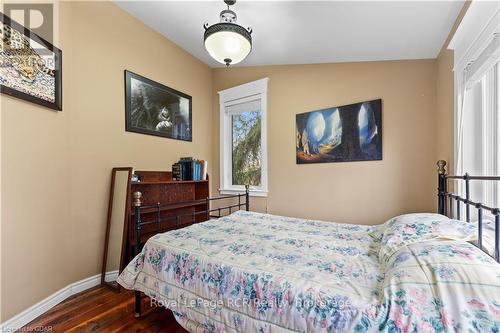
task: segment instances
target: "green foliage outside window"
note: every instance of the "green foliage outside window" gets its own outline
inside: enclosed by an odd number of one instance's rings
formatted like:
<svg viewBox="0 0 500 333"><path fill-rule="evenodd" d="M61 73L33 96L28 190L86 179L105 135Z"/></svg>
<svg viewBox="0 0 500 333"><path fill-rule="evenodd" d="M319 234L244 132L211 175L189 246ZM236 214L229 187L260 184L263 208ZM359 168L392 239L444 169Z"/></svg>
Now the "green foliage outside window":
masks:
<svg viewBox="0 0 500 333"><path fill-rule="evenodd" d="M260 111L253 111L251 112L246 112L232 116L232 181L233 185L242 185L261 186L261 119Z"/></svg>

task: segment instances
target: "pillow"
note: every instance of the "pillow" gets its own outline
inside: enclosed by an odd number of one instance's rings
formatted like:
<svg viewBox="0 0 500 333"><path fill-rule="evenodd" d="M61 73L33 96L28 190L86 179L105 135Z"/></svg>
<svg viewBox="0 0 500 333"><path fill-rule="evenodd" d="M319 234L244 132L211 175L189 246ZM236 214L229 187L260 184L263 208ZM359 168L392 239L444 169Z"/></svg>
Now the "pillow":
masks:
<svg viewBox="0 0 500 333"><path fill-rule="evenodd" d="M483 219L482 230L483 230L482 239L482 244L483 250L491 256L494 257L495 253L495 222L491 220L487 219ZM478 227L477 221L469 223L474 226L476 235L476 237L478 233L477 229ZM478 246L478 236L470 242L476 246ZM453 221L458 221L456 220L450 220Z"/></svg>
<svg viewBox="0 0 500 333"><path fill-rule="evenodd" d="M476 228L473 224L449 219L448 217L439 214L423 213L408 214L401 215L391 219L385 223L385 229L382 237L379 255L379 262L384 266L393 254L403 247L413 243L426 241L436 239L458 240L471 241L477 238L477 233Z"/></svg>

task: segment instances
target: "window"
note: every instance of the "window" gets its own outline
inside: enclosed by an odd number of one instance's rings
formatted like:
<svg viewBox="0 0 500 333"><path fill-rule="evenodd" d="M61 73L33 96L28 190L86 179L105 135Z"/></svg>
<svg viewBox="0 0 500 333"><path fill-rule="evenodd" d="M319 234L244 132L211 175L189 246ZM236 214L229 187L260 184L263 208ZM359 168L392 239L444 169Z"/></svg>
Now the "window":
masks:
<svg viewBox="0 0 500 333"><path fill-rule="evenodd" d="M449 46L454 52L455 92L455 166L456 174L486 175L491 176L500 175L500 35L500 29L497 23L500 19L500 4L495 2L489 3L472 2ZM500 207L500 187L498 182L471 182L471 199L493 207ZM465 190L463 182L457 182L459 194L464 195Z"/></svg>
<svg viewBox="0 0 500 333"><path fill-rule="evenodd" d="M267 139L266 130L267 86L268 78L248 83L219 92L220 104L220 192L224 194L238 193L244 191L245 185L249 185L251 194L261 196L267 196Z"/></svg>
<svg viewBox="0 0 500 333"><path fill-rule="evenodd" d="M461 140L461 149L458 162L459 170L463 173L467 172L472 175L484 175L489 176L500 175L500 156L499 152L500 146L499 138L500 124L499 108L500 96L498 92L500 88L499 64L497 63L479 78L465 89L464 95L463 120ZM498 182L471 182L471 197L493 207L497 207L500 199Z"/></svg>

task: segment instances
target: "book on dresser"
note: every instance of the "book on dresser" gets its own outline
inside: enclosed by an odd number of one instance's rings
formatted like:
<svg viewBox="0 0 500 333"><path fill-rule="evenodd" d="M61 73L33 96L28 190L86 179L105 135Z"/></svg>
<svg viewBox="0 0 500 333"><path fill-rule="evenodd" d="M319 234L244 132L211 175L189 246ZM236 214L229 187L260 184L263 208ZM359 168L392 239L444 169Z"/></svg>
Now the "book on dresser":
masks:
<svg viewBox="0 0 500 333"><path fill-rule="evenodd" d="M197 181L202 180L207 180L208 162L203 160L198 160L191 157L183 157L176 163L172 165L172 176L174 180L193 180Z"/></svg>
<svg viewBox="0 0 500 333"><path fill-rule="evenodd" d="M132 258L134 244L134 235L135 221L133 199L133 193L139 191L142 195L142 206L156 205L160 202L160 208L156 207L147 208L141 210L141 221L157 221L159 215L162 221L159 223L153 223L145 225L141 228L141 246L152 236L158 233L164 232L208 220L203 214L193 215L194 212L200 212L208 210L207 199L209 196L209 184L208 177L204 180L192 180L186 181L178 180L174 180L173 173L179 171L174 169L173 172L168 171L135 171L134 174L138 176L140 180L139 182L131 182L130 187L130 199L128 214L128 224L126 241L127 243L125 256L128 259L124 261L128 263ZM182 215L178 220L174 217Z"/></svg>

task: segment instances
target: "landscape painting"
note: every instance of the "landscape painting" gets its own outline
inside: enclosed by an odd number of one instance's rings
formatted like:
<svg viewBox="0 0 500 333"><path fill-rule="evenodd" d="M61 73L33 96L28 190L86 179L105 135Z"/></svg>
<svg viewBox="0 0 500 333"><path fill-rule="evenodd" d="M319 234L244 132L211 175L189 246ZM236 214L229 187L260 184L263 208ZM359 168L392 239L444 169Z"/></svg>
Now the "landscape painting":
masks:
<svg viewBox="0 0 500 333"><path fill-rule="evenodd" d="M188 141L192 141L192 98L188 95L141 76L125 70L125 93L126 131L158 136L175 139Z"/></svg>
<svg viewBox="0 0 500 333"><path fill-rule="evenodd" d="M381 99L369 101L319 110L296 115L296 158L297 164L378 160L382 160L382 103Z"/></svg>

